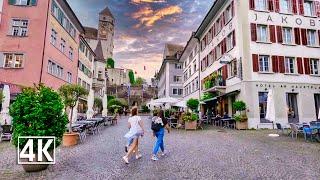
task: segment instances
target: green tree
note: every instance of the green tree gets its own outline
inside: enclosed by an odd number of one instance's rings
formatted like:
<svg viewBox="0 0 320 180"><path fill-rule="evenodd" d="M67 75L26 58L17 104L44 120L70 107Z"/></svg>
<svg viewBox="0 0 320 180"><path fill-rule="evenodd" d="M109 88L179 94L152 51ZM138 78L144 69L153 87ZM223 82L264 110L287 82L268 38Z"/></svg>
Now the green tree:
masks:
<svg viewBox="0 0 320 180"><path fill-rule="evenodd" d="M137 77L135 81L134 85L140 86L144 84L145 83L145 79L141 78L142 77Z"/></svg>
<svg viewBox="0 0 320 180"><path fill-rule="evenodd" d="M31 88L26 88L19 94L14 102L10 107L9 113L12 118L13 127L14 131L13 136L13 144L18 147L18 137L25 136L52 136L56 137L56 146L59 146L61 143L63 134L64 134L66 125L68 122L67 114L63 111L64 107L61 97L59 94L50 88L42 85L37 86L39 87ZM20 147L24 147L26 140L20 139L19 143ZM53 146L48 148L52 151ZM38 147L33 147L36 149Z"/></svg>
<svg viewBox="0 0 320 180"><path fill-rule="evenodd" d="M113 69L115 65L115 62L112 58L108 58L107 61L107 65L106 63L107 68L112 68Z"/></svg>
<svg viewBox="0 0 320 180"><path fill-rule="evenodd" d="M115 96L109 95L108 94L107 99L108 103L110 100L115 99Z"/></svg>
<svg viewBox="0 0 320 180"><path fill-rule="evenodd" d="M131 69L128 73L128 74L130 81L131 84L135 84L135 80L134 73Z"/></svg>
<svg viewBox="0 0 320 180"><path fill-rule="evenodd" d="M79 97L88 95L88 91L81 86L72 84L68 84L61 86L58 90L63 100L63 102L65 106L65 108L68 107L71 109L71 116L69 122L69 131L71 134L72 130L72 122L73 110L76 105L77 101L78 101Z"/></svg>
<svg viewBox="0 0 320 180"><path fill-rule="evenodd" d="M192 98L188 100L187 103L187 107L191 109L192 111L196 111L198 109L199 105L199 100L197 99L192 99Z"/></svg>
<svg viewBox="0 0 320 180"><path fill-rule="evenodd" d="M4 98L3 92L1 90L0 93L0 103L1 105Z"/></svg>
<svg viewBox="0 0 320 180"><path fill-rule="evenodd" d="M99 98L94 98L94 109L98 111L99 113L101 111L103 107L102 100Z"/></svg>

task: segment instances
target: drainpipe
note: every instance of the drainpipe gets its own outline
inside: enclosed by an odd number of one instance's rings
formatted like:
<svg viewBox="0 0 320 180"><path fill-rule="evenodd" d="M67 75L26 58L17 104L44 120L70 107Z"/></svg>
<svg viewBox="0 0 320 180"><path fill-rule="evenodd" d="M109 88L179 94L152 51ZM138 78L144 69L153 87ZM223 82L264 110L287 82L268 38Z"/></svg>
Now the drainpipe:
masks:
<svg viewBox="0 0 320 180"><path fill-rule="evenodd" d="M200 53L201 49L200 49L199 49L199 51L198 56L198 70L199 68L198 72L198 76L199 88L199 102L201 98L201 79L200 75L201 69L200 65L201 65ZM197 39L197 44L198 48L199 48L201 48L199 46L200 44L200 39L197 37L193 37ZM201 112L201 105L200 106L200 111L198 112ZM201 114L203 113L199 113Z"/></svg>
<svg viewBox="0 0 320 180"><path fill-rule="evenodd" d="M42 59L41 64L40 76L39 80L39 84L42 83L42 76L43 72L44 58L45 51L46 41L46 37L48 29L47 30L48 26L48 19L50 11L49 8L50 10L50 0L48 0L47 11L46 21L45 26L45 31L43 43Z"/></svg>

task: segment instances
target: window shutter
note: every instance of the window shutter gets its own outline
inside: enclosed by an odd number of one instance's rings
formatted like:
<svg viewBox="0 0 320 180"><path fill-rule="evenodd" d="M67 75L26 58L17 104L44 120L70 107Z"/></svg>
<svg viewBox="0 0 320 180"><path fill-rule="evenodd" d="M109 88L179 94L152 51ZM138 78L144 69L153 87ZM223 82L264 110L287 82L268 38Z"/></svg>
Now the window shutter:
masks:
<svg viewBox="0 0 320 180"><path fill-rule="evenodd" d="M284 56L278 56L279 71L281 73L285 73L284 58Z"/></svg>
<svg viewBox="0 0 320 180"><path fill-rule="evenodd" d="M227 50L226 38L222 41L224 41L224 54Z"/></svg>
<svg viewBox="0 0 320 180"><path fill-rule="evenodd" d="M252 54L252 60L253 68L253 72L259 72L259 68L258 55L256 54Z"/></svg>
<svg viewBox="0 0 320 180"><path fill-rule="evenodd" d="M274 1L275 5L274 3L275 8L275 12L280 12L280 7L279 0L276 0Z"/></svg>
<svg viewBox="0 0 320 180"><path fill-rule="evenodd" d="M300 15L304 15L304 0L298 0L299 12Z"/></svg>
<svg viewBox="0 0 320 180"><path fill-rule="evenodd" d="M276 56L272 56L272 68L273 72L278 73L279 72L278 57Z"/></svg>
<svg viewBox="0 0 320 180"><path fill-rule="evenodd" d="M293 14L297 14L298 13L297 6L297 1L296 0L292 0L292 10Z"/></svg>
<svg viewBox="0 0 320 180"><path fill-rule="evenodd" d="M314 1L315 5L315 13L319 18L320 16L320 1Z"/></svg>
<svg viewBox="0 0 320 180"><path fill-rule="evenodd" d="M4 54L2 53L0 53L0 68L3 68L4 64Z"/></svg>
<svg viewBox="0 0 320 180"><path fill-rule="evenodd" d="M37 0L31 0L31 4L32 6L36 6L37 4Z"/></svg>
<svg viewBox="0 0 320 180"><path fill-rule="evenodd" d="M226 80L228 77L228 66L226 65L224 65L222 69L222 74L223 78L222 76L223 80Z"/></svg>
<svg viewBox="0 0 320 180"><path fill-rule="evenodd" d="M276 43L276 37L275 30L275 26L274 25L270 25L269 27L270 31L269 30L270 34L270 40L272 43Z"/></svg>
<svg viewBox="0 0 320 180"><path fill-rule="evenodd" d="M274 11L274 7L273 0L268 0L268 9L271 13L272 12Z"/></svg>
<svg viewBox="0 0 320 180"><path fill-rule="evenodd" d="M307 45L307 33L306 29L301 29L301 33L302 45Z"/></svg>
<svg viewBox="0 0 320 180"><path fill-rule="evenodd" d="M302 59L303 58L299 57L297 59L298 73L301 74L305 73L303 71L303 64Z"/></svg>
<svg viewBox="0 0 320 180"><path fill-rule="evenodd" d="M283 43L282 32L282 27L281 26L277 26L277 35L278 43Z"/></svg>
<svg viewBox="0 0 320 180"><path fill-rule="evenodd" d="M305 74L310 74L310 59L308 58L304 58L304 66Z"/></svg>
<svg viewBox="0 0 320 180"><path fill-rule="evenodd" d="M294 28L294 32L295 44L300 45L301 44L300 35L300 29L298 28Z"/></svg>
<svg viewBox="0 0 320 180"><path fill-rule="evenodd" d="M234 17L235 13L235 8L234 10L235 6L234 3L235 5L235 1L232 1L231 5L232 17Z"/></svg>
<svg viewBox="0 0 320 180"><path fill-rule="evenodd" d="M11 5L15 5L16 4L16 0L10 0L7 2Z"/></svg>
<svg viewBox="0 0 320 180"><path fill-rule="evenodd" d="M257 29L255 28L257 28L256 24L252 23L251 24L251 40L253 41L257 41Z"/></svg>
<svg viewBox="0 0 320 180"><path fill-rule="evenodd" d="M218 60L217 59L216 48L214 48L213 51L214 61Z"/></svg>
<svg viewBox="0 0 320 180"><path fill-rule="evenodd" d="M233 47L237 46L236 45L236 41L235 30L231 33L233 33L232 37L233 35L233 41L232 44L233 42ZM319 40L320 38L320 29L319 31Z"/></svg>
<svg viewBox="0 0 320 180"><path fill-rule="evenodd" d="M254 10L255 8L255 0L249 0L249 6L251 10Z"/></svg>

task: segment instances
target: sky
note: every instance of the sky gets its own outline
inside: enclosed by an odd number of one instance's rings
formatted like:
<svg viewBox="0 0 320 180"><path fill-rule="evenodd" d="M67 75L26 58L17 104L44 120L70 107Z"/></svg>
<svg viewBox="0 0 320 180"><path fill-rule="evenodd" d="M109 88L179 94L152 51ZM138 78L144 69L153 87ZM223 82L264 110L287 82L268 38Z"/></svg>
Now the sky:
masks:
<svg viewBox="0 0 320 180"><path fill-rule="evenodd" d="M117 67L132 69L137 73L136 76L142 77L148 81L153 77L156 71L160 69L165 43L169 43L185 45L189 39L193 31L196 31L207 12L213 3L213 0L67 0L81 22L85 26L98 27L98 13L108 6L115 18L114 58Z"/></svg>

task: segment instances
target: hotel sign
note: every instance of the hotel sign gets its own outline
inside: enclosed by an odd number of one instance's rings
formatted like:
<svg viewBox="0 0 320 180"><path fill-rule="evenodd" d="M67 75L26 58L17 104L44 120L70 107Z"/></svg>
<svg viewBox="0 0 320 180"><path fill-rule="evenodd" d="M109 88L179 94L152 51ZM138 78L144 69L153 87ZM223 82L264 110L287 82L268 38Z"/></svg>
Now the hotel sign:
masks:
<svg viewBox="0 0 320 180"><path fill-rule="evenodd" d="M311 18L300 16L290 15L286 15L270 13L267 14L263 13L254 13L254 21L258 22L273 23L277 23L275 24L281 23L282 25L293 26L305 26L316 27L320 28L320 22L319 18L314 17L316 18L309 17Z"/></svg>

